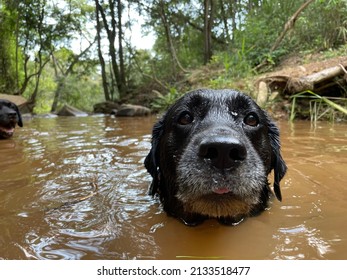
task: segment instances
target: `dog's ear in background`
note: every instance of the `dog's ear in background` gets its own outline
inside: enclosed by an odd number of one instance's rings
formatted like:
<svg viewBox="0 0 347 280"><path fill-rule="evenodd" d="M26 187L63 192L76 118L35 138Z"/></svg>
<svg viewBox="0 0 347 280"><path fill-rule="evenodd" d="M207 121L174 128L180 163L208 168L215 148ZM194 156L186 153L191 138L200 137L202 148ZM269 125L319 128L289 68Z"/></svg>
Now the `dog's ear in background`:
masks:
<svg viewBox="0 0 347 280"><path fill-rule="evenodd" d="M269 129L268 133L270 141L271 149L272 149L271 156L271 167L274 171L274 191L277 198L281 202L282 198L280 187L280 182L284 176L287 170L287 167L281 155L280 148L281 148L280 141L279 129L278 128L274 122L268 118L268 129Z"/></svg>
<svg viewBox="0 0 347 280"><path fill-rule="evenodd" d="M23 127L22 117L19 109L17 106L18 105L12 104L13 109L15 110L18 116L18 120L17 124L21 127Z"/></svg>
<svg viewBox="0 0 347 280"><path fill-rule="evenodd" d="M149 172L153 179L151 185L149 189L149 195L154 195L159 192L160 178L159 153L160 154L159 148L159 144L161 137L163 133L164 125L163 121L164 117L154 125L152 133L152 138L151 145L152 145L149 153L146 157L144 163L147 170Z"/></svg>

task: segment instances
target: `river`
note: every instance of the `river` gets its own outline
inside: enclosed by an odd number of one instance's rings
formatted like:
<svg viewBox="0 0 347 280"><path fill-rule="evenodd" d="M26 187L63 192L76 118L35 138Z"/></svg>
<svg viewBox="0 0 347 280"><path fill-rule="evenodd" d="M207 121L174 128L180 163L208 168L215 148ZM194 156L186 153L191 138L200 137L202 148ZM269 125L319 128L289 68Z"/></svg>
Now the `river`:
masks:
<svg viewBox="0 0 347 280"><path fill-rule="evenodd" d="M278 123L281 130L282 154L288 166L288 172L281 183L283 202L272 200L270 208L258 216L250 218L236 226L224 226L211 219L196 227L189 227L164 213L158 201L146 194L151 178L143 166L143 161L150 148L151 132L155 117L137 118L116 118L108 116L36 118L24 121L24 128L17 128L13 139L0 141L0 259L216 259L347 259L346 201L347 197L347 125L321 122L314 126L307 122L298 121L293 124L283 121Z"/></svg>

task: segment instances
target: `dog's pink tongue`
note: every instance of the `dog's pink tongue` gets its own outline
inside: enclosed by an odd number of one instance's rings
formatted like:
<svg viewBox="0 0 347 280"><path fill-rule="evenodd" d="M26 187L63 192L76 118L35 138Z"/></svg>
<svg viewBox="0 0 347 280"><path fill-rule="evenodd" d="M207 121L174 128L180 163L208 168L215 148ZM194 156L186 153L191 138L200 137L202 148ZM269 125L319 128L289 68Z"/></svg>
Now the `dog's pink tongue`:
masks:
<svg viewBox="0 0 347 280"><path fill-rule="evenodd" d="M14 128L10 128L0 127L0 131L1 130L9 134L12 134L14 132Z"/></svg>
<svg viewBox="0 0 347 280"><path fill-rule="evenodd" d="M228 188L218 188L212 191L217 194L222 194L229 193L230 192Z"/></svg>
<svg viewBox="0 0 347 280"><path fill-rule="evenodd" d="M12 136L14 132L14 128L8 128L0 127L0 133L2 136L3 137L8 138Z"/></svg>

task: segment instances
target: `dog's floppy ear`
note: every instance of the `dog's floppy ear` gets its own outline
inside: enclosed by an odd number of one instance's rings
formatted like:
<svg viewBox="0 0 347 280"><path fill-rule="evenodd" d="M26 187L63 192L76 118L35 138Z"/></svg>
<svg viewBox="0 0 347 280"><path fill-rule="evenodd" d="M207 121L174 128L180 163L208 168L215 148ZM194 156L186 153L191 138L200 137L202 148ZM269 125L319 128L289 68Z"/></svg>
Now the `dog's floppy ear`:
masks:
<svg viewBox="0 0 347 280"><path fill-rule="evenodd" d="M150 195L154 195L159 192L158 191L159 186L160 182L160 177L159 156L160 153L159 148L159 144L163 131L163 119L162 119L156 123L153 128L151 145L152 145L151 149L149 153L146 157L144 163L145 166L147 170L151 175L153 179L151 185L149 189L149 193Z"/></svg>
<svg viewBox="0 0 347 280"><path fill-rule="evenodd" d="M268 132L270 140L270 143L272 151L272 156L271 154L272 159L271 168L274 169L274 191L277 198L281 202L282 198L280 187L280 182L286 173L287 167L284 160L283 159L280 152L280 141L279 130L275 123L269 119L268 120Z"/></svg>
<svg viewBox="0 0 347 280"><path fill-rule="evenodd" d="M16 111L18 118L18 125L21 127L23 127L23 124L21 114L19 108L18 109L17 105L13 104L15 106L13 106L15 111Z"/></svg>

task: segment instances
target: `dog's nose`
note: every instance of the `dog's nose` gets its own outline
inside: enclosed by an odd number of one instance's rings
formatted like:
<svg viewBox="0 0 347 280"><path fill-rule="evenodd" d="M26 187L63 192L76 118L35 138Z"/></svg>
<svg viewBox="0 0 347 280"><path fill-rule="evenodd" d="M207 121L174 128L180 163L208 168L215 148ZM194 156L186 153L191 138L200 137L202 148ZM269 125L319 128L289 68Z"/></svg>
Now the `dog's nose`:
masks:
<svg viewBox="0 0 347 280"><path fill-rule="evenodd" d="M203 158L210 160L213 166L219 169L226 169L236 167L245 159L247 155L247 151L245 145L240 142L242 141L232 137L219 136L205 139L200 143L199 148L198 155Z"/></svg>
<svg viewBox="0 0 347 280"><path fill-rule="evenodd" d="M8 113L7 115L9 120L16 120L17 115L14 111L14 113Z"/></svg>

